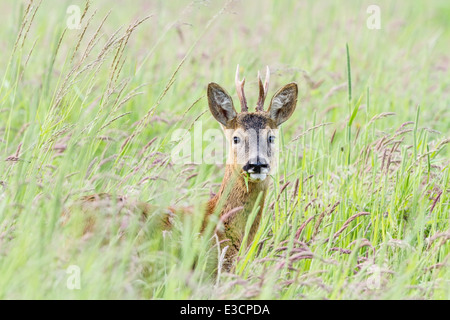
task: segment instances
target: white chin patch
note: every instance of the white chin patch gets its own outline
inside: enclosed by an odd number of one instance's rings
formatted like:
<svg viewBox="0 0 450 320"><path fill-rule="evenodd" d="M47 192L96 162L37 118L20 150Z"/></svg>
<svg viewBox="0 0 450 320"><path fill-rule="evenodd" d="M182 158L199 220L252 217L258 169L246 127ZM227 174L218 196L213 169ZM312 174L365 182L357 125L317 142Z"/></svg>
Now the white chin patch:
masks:
<svg viewBox="0 0 450 320"><path fill-rule="evenodd" d="M267 175L268 174L261 174L251 173L250 175L250 179L256 181L262 181L266 179Z"/></svg>

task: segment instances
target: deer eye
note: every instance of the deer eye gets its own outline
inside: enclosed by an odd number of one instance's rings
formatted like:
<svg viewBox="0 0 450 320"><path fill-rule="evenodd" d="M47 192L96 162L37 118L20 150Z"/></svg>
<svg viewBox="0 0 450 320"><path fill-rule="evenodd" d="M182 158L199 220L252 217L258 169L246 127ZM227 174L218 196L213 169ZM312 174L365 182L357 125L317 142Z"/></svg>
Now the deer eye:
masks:
<svg viewBox="0 0 450 320"><path fill-rule="evenodd" d="M233 140L234 144L238 144L240 142L240 138L236 136L232 138L234 139Z"/></svg>
<svg viewBox="0 0 450 320"><path fill-rule="evenodd" d="M270 143L274 143L275 141L275 136L272 135L268 137L269 144Z"/></svg>

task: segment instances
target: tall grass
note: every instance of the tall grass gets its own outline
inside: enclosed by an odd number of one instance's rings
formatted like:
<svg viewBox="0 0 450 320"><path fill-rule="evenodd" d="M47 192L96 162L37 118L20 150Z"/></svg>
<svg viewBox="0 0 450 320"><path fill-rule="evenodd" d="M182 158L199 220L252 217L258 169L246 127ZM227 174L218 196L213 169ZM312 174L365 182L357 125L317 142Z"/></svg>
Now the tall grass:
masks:
<svg viewBox="0 0 450 320"><path fill-rule="evenodd" d="M449 298L449 133L448 22L450 8L445 1L414 3L380 1L382 30L366 29L367 5L363 0L347 5L323 1L284 2L260 1L231 2L137 1L133 6L98 0L79 4L81 16L80 29L66 28L68 1L3 2L0 6L8 14L2 22L1 43L0 75L0 298L170 299L251 298L274 299L362 299ZM245 70L249 104L256 103L257 71L268 64L272 71L271 91L292 80L300 84L300 100L296 112L282 128L280 164L264 207L264 215L254 241L241 251L234 271L212 279L207 272L210 255L220 255L209 237L200 235L202 206L218 187L224 170L222 165L173 163L170 154L175 145L171 134L178 128L193 130L197 121L202 121L203 130L219 127L207 111L205 84L215 81L232 91L234 71L238 62ZM125 196L129 205L118 212L118 202L97 209L95 232L83 233L83 213L75 211L67 222L60 213L83 195L103 192ZM193 205L195 214L183 220L175 218L173 231L158 233L132 209L139 200L162 207ZM80 289L69 289L70 265L80 268Z"/></svg>

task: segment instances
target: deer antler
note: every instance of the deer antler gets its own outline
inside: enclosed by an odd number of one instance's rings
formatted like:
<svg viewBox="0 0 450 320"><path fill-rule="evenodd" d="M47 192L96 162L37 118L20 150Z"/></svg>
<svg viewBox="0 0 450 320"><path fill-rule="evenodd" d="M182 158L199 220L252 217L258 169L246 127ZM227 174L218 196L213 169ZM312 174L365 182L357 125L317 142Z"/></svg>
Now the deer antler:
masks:
<svg viewBox="0 0 450 320"><path fill-rule="evenodd" d="M256 108L256 111L264 111L264 102L268 92L269 81L270 77L270 71L268 65L266 68L266 73L264 85L263 84L260 75L259 71L258 71L259 91L259 97Z"/></svg>
<svg viewBox="0 0 450 320"><path fill-rule="evenodd" d="M237 92L241 105L241 112L247 112L248 110L247 103L244 92L245 76L241 82L239 79L239 65L237 65L237 67L235 79L235 83Z"/></svg>

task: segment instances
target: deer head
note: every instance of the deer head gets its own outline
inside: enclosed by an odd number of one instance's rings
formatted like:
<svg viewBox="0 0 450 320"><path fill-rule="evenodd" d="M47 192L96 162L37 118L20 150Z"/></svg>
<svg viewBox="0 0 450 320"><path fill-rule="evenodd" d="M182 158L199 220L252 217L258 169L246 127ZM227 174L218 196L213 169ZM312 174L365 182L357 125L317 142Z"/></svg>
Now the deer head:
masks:
<svg viewBox="0 0 450 320"><path fill-rule="evenodd" d="M245 78L241 81L239 77L239 65L238 65L235 78L237 92L241 106L241 113L236 112L231 96L222 87L215 83L209 83L207 92L210 111L216 120L222 125L229 144L229 151L228 164L232 165L236 170L248 176L251 182L263 182L271 172L276 162L275 151L278 127L290 118L296 107L298 89L296 83L287 84L276 92L271 101L267 111L264 110L264 102L268 92L270 72L268 66L264 83L264 85L258 72L259 92L259 98L254 112L249 112L244 91Z"/></svg>

